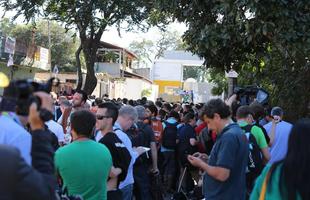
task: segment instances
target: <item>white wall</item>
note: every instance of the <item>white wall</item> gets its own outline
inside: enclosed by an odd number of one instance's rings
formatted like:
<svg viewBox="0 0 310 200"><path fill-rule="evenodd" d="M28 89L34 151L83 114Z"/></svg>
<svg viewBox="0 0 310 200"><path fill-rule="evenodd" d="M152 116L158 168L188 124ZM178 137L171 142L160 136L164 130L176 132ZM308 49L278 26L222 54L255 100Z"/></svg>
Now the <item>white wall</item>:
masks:
<svg viewBox="0 0 310 200"><path fill-rule="evenodd" d="M157 61L154 63L153 72L153 80L158 80L177 81L181 81L182 77L182 66L180 63L170 62L168 63L164 61Z"/></svg>
<svg viewBox="0 0 310 200"><path fill-rule="evenodd" d="M139 79L126 78L126 86L125 95L126 95L128 99L137 99L141 98L141 92L145 89L151 89L152 87L152 85L150 83L143 80Z"/></svg>
<svg viewBox="0 0 310 200"><path fill-rule="evenodd" d="M152 84L148 82L141 79L126 78L125 82L115 82L115 94L114 98L124 98L136 100L141 98L141 92L145 89L152 89Z"/></svg>
<svg viewBox="0 0 310 200"><path fill-rule="evenodd" d="M183 81L183 66L202 66L204 61L200 60L174 60L162 59L158 59L160 60L155 60L153 68L153 80L157 80L176 81Z"/></svg>

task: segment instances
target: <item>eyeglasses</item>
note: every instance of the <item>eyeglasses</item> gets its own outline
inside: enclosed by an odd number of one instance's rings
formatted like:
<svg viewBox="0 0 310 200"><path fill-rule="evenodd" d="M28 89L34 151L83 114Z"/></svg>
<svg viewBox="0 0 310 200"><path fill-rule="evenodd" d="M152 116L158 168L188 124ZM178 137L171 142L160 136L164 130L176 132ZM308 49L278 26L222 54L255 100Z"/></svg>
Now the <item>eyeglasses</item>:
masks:
<svg viewBox="0 0 310 200"><path fill-rule="evenodd" d="M97 115L96 114L96 119L99 120L101 120L105 118L111 118L111 116Z"/></svg>

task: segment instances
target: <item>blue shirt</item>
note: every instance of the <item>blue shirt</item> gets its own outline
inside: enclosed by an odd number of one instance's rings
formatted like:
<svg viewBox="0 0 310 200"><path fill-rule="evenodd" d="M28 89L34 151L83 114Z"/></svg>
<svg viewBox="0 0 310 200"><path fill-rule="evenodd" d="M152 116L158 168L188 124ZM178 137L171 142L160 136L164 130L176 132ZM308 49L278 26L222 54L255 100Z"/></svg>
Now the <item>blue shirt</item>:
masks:
<svg viewBox="0 0 310 200"><path fill-rule="evenodd" d="M131 160L125 180L120 183L119 188L120 189L121 189L129 185L134 183L133 172L133 166L137 157L138 157L138 153L132 149L132 143L126 133L123 132L123 130L118 122L115 122L113 129L115 133L118 137L123 143L129 152L131 156Z"/></svg>
<svg viewBox="0 0 310 200"><path fill-rule="evenodd" d="M32 138L30 133L25 130L19 122L17 117L15 114L11 113L7 116L1 114L0 117L0 144L3 144L15 147L20 151L21 155L28 164L31 165L31 150Z"/></svg>
<svg viewBox="0 0 310 200"><path fill-rule="evenodd" d="M275 132L275 136L274 141L272 146L269 150L270 152L271 158L268 163L269 164L273 164L273 163L283 159L285 158L287 151L289 135L292 127L292 124L289 123L284 121L282 121L277 124L276 125ZM264 127L268 134L270 134L271 128L272 126L272 122L267 123Z"/></svg>
<svg viewBox="0 0 310 200"><path fill-rule="evenodd" d="M217 180L211 176L205 173L204 180L204 192L206 200L245 200L246 194L246 186L245 177L249 151L248 147L247 140L243 135L243 131L236 123L232 123L224 128L220 134L219 134L210 154L208 162L209 166L220 167L225 168L230 170L230 174L227 180L223 182Z"/></svg>

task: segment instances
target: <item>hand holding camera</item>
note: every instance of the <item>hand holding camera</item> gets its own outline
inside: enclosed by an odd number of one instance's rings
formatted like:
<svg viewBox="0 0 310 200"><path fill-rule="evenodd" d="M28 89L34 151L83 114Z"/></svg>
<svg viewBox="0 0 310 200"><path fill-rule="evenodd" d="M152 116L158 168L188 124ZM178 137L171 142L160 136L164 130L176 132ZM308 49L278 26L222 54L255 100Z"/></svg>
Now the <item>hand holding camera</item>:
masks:
<svg viewBox="0 0 310 200"><path fill-rule="evenodd" d="M281 121L281 117L276 115L272 116L273 120L272 121L273 123L277 124Z"/></svg>
<svg viewBox="0 0 310 200"><path fill-rule="evenodd" d="M29 108L29 112L28 121L32 131L40 129L44 129L44 119L42 119L42 113L45 113L46 116L48 112L49 113L52 115L53 107L53 100L50 96L50 95L44 92L37 92L33 94L40 99L41 105L40 111L39 112L37 103L33 102L30 106Z"/></svg>

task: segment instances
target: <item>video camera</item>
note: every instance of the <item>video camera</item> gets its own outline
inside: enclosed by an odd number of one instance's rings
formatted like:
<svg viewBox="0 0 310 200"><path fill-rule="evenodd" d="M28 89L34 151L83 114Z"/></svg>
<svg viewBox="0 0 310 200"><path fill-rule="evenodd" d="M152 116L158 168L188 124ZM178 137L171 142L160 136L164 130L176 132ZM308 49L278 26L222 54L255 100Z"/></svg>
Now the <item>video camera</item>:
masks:
<svg viewBox="0 0 310 200"><path fill-rule="evenodd" d="M42 91L50 94L52 86L59 86L59 79L51 78L45 84L35 82L30 80L19 80L11 81L8 87L4 89L3 98L1 104L1 109L8 111L16 111L16 114L23 116L28 116L29 112L29 107L34 101L37 105L40 116L43 121L49 121L54 116L51 112L45 109L41 108L41 99L32 93Z"/></svg>
<svg viewBox="0 0 310 200"><path fill-rule="evenodd" d="M237 99L240 103L240 105L248 105L255 101L263 105L267 103L269 98L269 93L265 90L264 89L257 86L247 86L245 87L235 87L234 90L234 94L237 94Z"/></svg>

